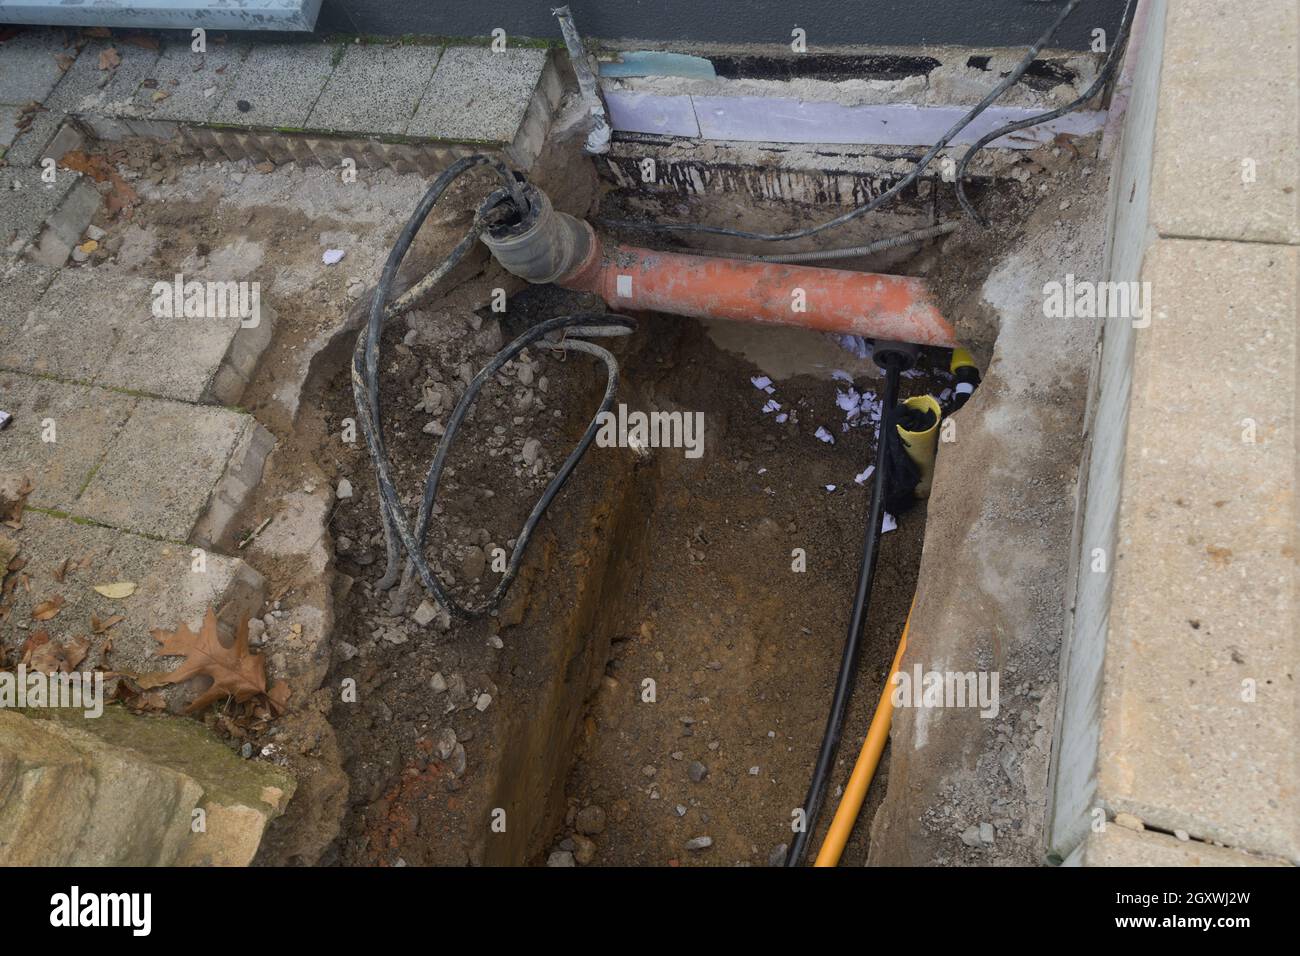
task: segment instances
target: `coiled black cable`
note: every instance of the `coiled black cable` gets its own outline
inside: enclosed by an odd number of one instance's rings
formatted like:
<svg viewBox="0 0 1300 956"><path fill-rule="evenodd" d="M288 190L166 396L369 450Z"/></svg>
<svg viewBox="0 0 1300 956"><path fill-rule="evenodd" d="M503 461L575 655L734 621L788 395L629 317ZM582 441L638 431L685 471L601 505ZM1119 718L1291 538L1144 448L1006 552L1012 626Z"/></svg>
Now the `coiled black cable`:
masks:
<svg viewBox="0 0 1300 956"><path fill-rule="evenodd" d="M393 280L421 225L453 180L478 165L488 165L504 180L513 204L503 211L521 213L527 208L521 185L500 160L478 155L456 161L435 180L402 230L386 262L371 301L368 323L358 336L351 371L354 399L366 444L375 467L380 515L386 541L387 568L376 586L382 590L396 582L402 565L400 550L406 550L407 564L416 572L425 588L443 608L460 617L478 617L494 608L516 577L532 532L596 436L602 412L611 410L618 383L618 365L611 352L583 338L628 335L636 324L626 317L599 313L585 313L554 318L530 328L499 352L470 382L451 415L425 479L424 490L414 528L396 490L384 440L378 378L379 345ZM565 351L583 351L604 361L608 374L605 394L590 425L531 510L518 537L505 573L485 604L471 609L454 600L423 556L423 547L444 463L456 433L487 380L529 345L560 329L567 333L553 347ZM479 207L469 230L424 282L430 287L442 279L461 261L493 218L504 210L494 194Z"/></svg>

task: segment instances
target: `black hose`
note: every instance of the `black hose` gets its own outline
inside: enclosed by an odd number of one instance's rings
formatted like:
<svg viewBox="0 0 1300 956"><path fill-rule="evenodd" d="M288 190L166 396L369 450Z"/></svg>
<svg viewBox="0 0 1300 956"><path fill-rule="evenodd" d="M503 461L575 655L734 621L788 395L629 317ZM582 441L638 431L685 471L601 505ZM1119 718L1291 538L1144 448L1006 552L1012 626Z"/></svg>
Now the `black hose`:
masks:
<svg viewBox="0 0 1300 956"><path fill-rule="evenodd" d="M423 222L453 181L478 165L489 165L504 182L513 204L500 204L494 194L479 207L469 230L425 280L430 287L448 274L465 256L494 217L506 213L521 215L528 209L521 184L501 161L477 154L457 161L436 178L406 223L388 257L371 301L368 322L358 336L351 369L354 399L365 439L376 471L380 516L386 539L387 568L375 587L385 589L397 581L401 568L400 545L424 586L445 609L461 617L479 616L494 608L515 578L532 531L596 436L600 413L611 409L618 382L618 366L611 352L576 336L600 337L629 334L636 324L626 317L589 313L554 318L531 328L508 345L472 380L453 412L429 469L414 530L398 495L384 441L378 377L379 346L392 286L401 264ZM423 556L423 547L441 473L452 440L486 380L527 346L560 329L568 332L555 348L587 352L603 360L608 371L606 391L597 415L530 513L520 533L506 572L485 606L469 609L452 599Z"/></svg>
<svg viewBox="0 0 1300 956"><path fill-rule="evenodd" d="M985 135L968 149L960 161L955 172L956 194L962 209L982 226L987 228L990 224L987 218L978 212L968 198L965 191L965 179L966 169L973 156L991 142L1013 132L1053 120L1086 104L1101 91L1109 80L1117 65L1127 40L1136 6L1136 0L1128 0L1121 21L1115 40L1102 67L1094 81L1082 95L1065 106L1005 125Z"/></svg>
<svg viewBox="0 0 1300 956"><path fill-rule="evenodd" d="M851 221L880 207L913 183L941 150L962 130L994 102L1027 71L1043 48L1082 0L1069 0L1049 28L1029 49L1018 65L975 106L951 127L923 156L908 174L887 190L868 202L819 225L782 233L760 233L695 223L650 223L625 220L599 220L604 225L658 232L691 232L765 241L782 241L808 237Z"/></svg>
<svg viewBox="0 0 1300 956"><path fill-rule="evenodd" d="M855 684L864 628L875 574L883 515L889 444L883 428L877 443L876 466L855 597L829 715L809 788L803 804L803 828L795 832L784 863L786 867L800 866L815 830L842 735L844 722ZM886 381L883 402L884 409L892 410L898 399L900 370L899 359L887 354L884 358Z"/></svg>

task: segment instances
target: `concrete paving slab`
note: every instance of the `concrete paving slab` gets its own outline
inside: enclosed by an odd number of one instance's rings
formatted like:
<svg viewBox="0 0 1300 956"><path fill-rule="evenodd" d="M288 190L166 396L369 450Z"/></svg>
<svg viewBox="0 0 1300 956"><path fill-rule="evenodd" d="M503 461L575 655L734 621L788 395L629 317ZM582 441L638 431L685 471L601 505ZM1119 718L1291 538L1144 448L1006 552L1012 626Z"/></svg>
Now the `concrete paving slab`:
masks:
<svg viewBox="0 0 1300 956"><path fill-rule="evenodd" d="M52 282L36 304L0 326L0 368L26 373L52 376L68 381L90 384L95 381L117 342L123 317L140 308L141 296L149 291L143 279L133 283L95 283L93 268L71 268L57 271Z"/></svg>
<svg viewBox="0 0 1300 956"><path fill-rule="evenodd" d="M68 268L61 271L37 304L16 322L0 327L0 368L50 375L67 380L192 402L236 404L262 351L269 341L274 321L271 309L263 308L258 326L243 328L239 317L161 318L152 315L155 282L173 281L173 277L133 275L108 264Z"/></svg>
<svg viewBox="0 0 1300 956"><path fill-rule="evenodd" d="M498 53L487 47L454 47L445 50L417 111L407 129L407 135L495 144L512 144L520 128L547 62L548 51L534 48L509 48Z"/></svg>
<svg viewBox="0 0 1300 956"><path fill-rule="evenodd" d="M1093 867L1187 867L1192 866L1225 867L1285 866L1285 862L1255 856L1226 848L1188 840L1180 840L1173 836L1153 831L1137 831L1110 824L1102 833L1092 833L1075 857L1067 861L1068 865L1079 865Z"/></svg>
<svg viewBox="0 0 1300 956"><path fill-rule="evenodd" d="M0 354L4 351L6 339L17 334L15 330L25 321L45 291L58 275L57 269L33 263L23 259L7 259L0 257L0 286L5 292L0 298Z"/></svg>
<svg viewBox="0 0 1300 956"><path fill-rule="evenodd" d="M232 84L249 49L248 45L240 43L210 44L205 53L194 53L188 43L171 42L164 47L149 76L143 81L134 98L140 116L155 120L204 122L214 113Z"/></svg>
<svg viewBox="0 0 1300 956"><path fill-rule="evenodd" d="M22 33L0 44L0 103L20 106L33 101L43 102L63 75L55 56L62 53L75 56L75 50L64 45L63 34L50 30L34 30Z"/></svg>
<svg viewBox="0 0 1300 956"><path fill-rule="evenodd" d="M1152 224L1161 235L1300 244L1300 109L1295 92L1300 81L1300 30L1294 2L1269 2L1225 5L1217 0L1186 0L1169 4L1159 98L1150 213Z"/></svg>
<svg viewBox="0 0 1300 956"><path fill-rule="evenodd" d="M405 132L432 77L442 52L442 47L415 45L385 46L351 44L347 48L305 124L310 129L396 135Z"/></svg>
<svg viewBox="0 0 1300 956"><path fill-rule="evenodd" d="M36 165L44 155L47 146L57 133L66 118L66 114L59 112L38 111L34 115L30 124L24 131L18 133L10 146L3 153L6 164L12 168Z"/></svg>
<svg viewBox="0 0 1300 956"><path fill-rule="evenodd" d="M211 117L212 122L289 129L303 128L333 69L339 46L319 43L271 44L254 46L238 70L233 82Z"/></svg>
<svg viewBox="0 0 1300 956"><path fill-rule="evenodd" d="M264 582L258 573L239 559L206 552L198 565L192 548L28 510L24 516L22 530L11 533L18 539L32 589L16 588L7 626L0 628L0 637L12 652L36 629L45 629L55 641L84 635L92 640L87 667L100 661L107 640L113 643L106 662L111 669L141 672L175 669L181 659L155 657L157 642L150 633L151 628L175 628L181 621L196 629L208 607L216 609L223 631L233 628L239 617L257 614L264 597ZM66 602L57 616L39 624L31 620L32 606L57 596ZM124 599L108 599L94 590L94 586L125 581L136 584L136 592ZM121 614L125 619L100 635L91 628L92 614L102 622ZM178 707L195 695L193 689L168 690L168 701ZM58 581L56 573L67 560L70 566Z"/></svg>
<svg viewBox="0 0 1300 956"><path fill-rule="evenodd" d="M143 80L150 75L159 56L159 51L106 40L90 40L44 103L51 112L110 117L132 115L134 111L134 97ZM117 66L107 69L100 69L102 55L111 49L120 60ZM114 131L106 124L102 124L106 133Z"/></svg>
<svg viewBox="0 0 1300 956"><path fill-rule="evenodd" d="M14 416L10 425L0 433L0 457L6 470L18 470L32 479L35 488L27 499L32 506L69 512L138 400L132 396L97 388L70 384L8 372L0 372L0 405Z"/></svg>
<svg viewBox="0 0 1300 956"><path fill-rule="evenodd" d="M6 256L17 256L37 237L48 219L64 200L80 178L80 174L65 171L66 175L58 175L53 183L43 183L39 169L11 169L5 171L0 191L0 253Z"/></svg>
<svg viewBox="0 0 1300 956"><path fill-rule="evenodd" d="M20 108L16 106L0 106L0 157L12 145L18 135L18 122L20 114Z"/></svg>
<svg viewBox="0 0 1300 956"><path fill-rule="evenodd" d="M142 399L107 449L102 462L72 510L73 515L117 528L177 541L186 541L208 508L217 485L228 467L233 453L256 423L246 414L225 409L153 399Z"/></svg>
<svg viewBox="0 0 1300 956"><path fill-rule="evenodd" d="M1300 657L1300 634L1295 617L1296 347L1298 248L1263 244L1159 240L1147 250L1142 280L1151 282L1154 311L1149 328L1137 332L1104 671L1097 794L1109 811L1130 813L1161 831L1185 830L1195 838L1300 863L1300 764L1295 760L1296 662Z"/></svg>

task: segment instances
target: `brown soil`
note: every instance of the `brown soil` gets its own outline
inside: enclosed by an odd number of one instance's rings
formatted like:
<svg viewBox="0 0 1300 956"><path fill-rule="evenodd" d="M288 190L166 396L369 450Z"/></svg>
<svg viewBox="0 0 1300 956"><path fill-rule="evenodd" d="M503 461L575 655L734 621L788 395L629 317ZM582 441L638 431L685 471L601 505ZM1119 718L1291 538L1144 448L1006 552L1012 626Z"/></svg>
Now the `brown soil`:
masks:
<svg viewBox="0 0 1300 956"><path fill-rule="evenodd" d="M620 400L636 408L703 411L706 449L698 460L665 448L638 466L628 450L592 448L543 522L528 559L533 573L513 589L503 616L439 631L387 613L388 598L367 589L382 571L383 556L368 464L360 448L346 470L359 496L334 514L333 534L358 543L338 566L358 580L340 606L337 638L359 649L335 674L357 679L360 702L334 712L353 783L353 808L339 860L349 863L451 863L499 859L483 846L480 815L502 789L492 776L509 762L509 731L492 715L535 708L551 627L583 590L583 579L610 574L608 565L585 558L593 516L620 511L615 546L632 557L596 614L594 681L572 680L570 708L582 712L575 755L558 732L549 759L568 779L532 779L531 788L566 796L558 818L518 849L532 863L574 846L573 821L581 808L598 805L608 819L593 860L599 864L766 863L774 847L788 840L790 813L802 800L820 737L843 641L865 520L867 490L852 480L875 456L870 426L840 433L835 384L808 376L781 381L775 396L797 418L780 426L759 411L768 397L749 382L760 370L713 345L696 322L649 315L624 353ZM517 415L518 382L491 384L451 456L442 520L426 552L458 581L467 544L510 539L537 495L543 478L522 480L511 458L482 453L497 427L516 451L526 436L540 438L547 462L558 461L586 425L604 376L591 362L538 360L550 384L543 414ZM388 332L383 394L402 492L415 494L435 447L420 428L429 417L414 410L420 376L453 383L462 361L486 361L493 344L435 332L416 319L420 339L402 347L403 327ZM924 512L916 510L885 536L858 688L841 752L839 783L856 755L910 603L923 533ZM533 289L511 301L507 330L587 305L564 293ZM444 723L467 750L467 769L432 754ZM332 418L351 410L346 377L339 374L325 397ZM436 675L464 677L468 694L458 703L431 689ZM942 387L929 376L904 381L909 394ZM702 853L686 853L684 842L708 834L714 845ZM866 837L859 834L845 862L862 862ZM807 571L791 570L795 547L807 551ZM686 776L693 760L709 767L701 783ZM814 438L818 424L835 431L834 446ZM486 688L493 700L485 714L471 704ZM655 681L655 703L641 702L646 679ZM489 589L498 578L488 570L477 591ZM559 718L538 709L537 723Z"/></svg>

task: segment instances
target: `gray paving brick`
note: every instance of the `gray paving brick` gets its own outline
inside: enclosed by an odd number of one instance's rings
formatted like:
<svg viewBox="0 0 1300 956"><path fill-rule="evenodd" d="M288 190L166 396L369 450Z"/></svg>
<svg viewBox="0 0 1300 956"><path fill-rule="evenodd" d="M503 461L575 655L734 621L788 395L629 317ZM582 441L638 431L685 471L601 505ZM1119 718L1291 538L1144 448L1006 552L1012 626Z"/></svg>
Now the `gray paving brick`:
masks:
<svg viewBox="0 0 1300 956"><path fill-rule="evenodd" d="M1300 244L1300 123L1296 91L1300 76L1300 24L1294 3L1276 2L1226 6L1217 0L1181 0L1168 8L1152 174L1151 223L1160 234L1177 237L1233 239Z"/></svg>
<svg viewBox="0 0 1300 956"><path fill-rule="evenodd" d="M248 51L248 45L239 43L209 44L206 53L194 53L187 43L170 43L165 47L147 79L135 93L135 104L143 118L180 121L203 122L211 117L229 89ZM154 98L159 93L169 94L160 100ZM156 85L147 85L154 80Z"/></svg>
<svg viewBox="0 0 1300 956"><path fill-rule="evenodd" d="M455 47L445 50L416 114L407 128L408 135L463 141L503 144L512 143L523 121L547 60L547 50L514 47L496 54L488 47Z"/></svg>
<svg viewBox="0 0 1300 956"><path fill-rule="evenodd" d="M333 60L338 50L338 46L316 43L255 45L239 68L233 82L211 117L213 122L282 128L303 128L333 69ZM246 111L239 108L241 101L249 106Z"/></svg>
<svg viewBox="0 0 1300 956"><path fill-rule="evenodd" d="M213 493L235 450L255 423L249 415L225 409L154 399L142 399L108 448L99 467L72 510L73 515L117 528L184 542L207 509Z"/></svg>
<svg viewBox="0 0 1300 956"><path fill-rule="evenodd" d="M0 180L0 255L14 256L22 252L39 234L47 220L67 197L79 179L79 174L68 172L58 175L53 183L43 183L39 169L7 169Z"/></svg>
<svg viewBox="0 0 1300 956"><path fill-rule="evenodd" d="M0 106L0 155L12 145L18 135L18 122L20 114L20 108L16 106Z"/></svg>
<svg viewBox="0 0 1300 956"><path fill-rule="evenodd" d="M61 71L55 58L56 54L65 53L72 55L76 51L64 46L61 33L41 30L22 33L0 44L0 104L23 105L32 101L43 102L53 89L61 76Z"/></svg>
<svg viewBox="0 0 1300 956"><path fill-rule="evenodd" d="M18 538L32 590L16 589L10 626L0 627L0 640L12 651L21 645L33 627L30 616L32 606L57 595L66 602L57 616L38 625L59 642L78 636L91 637L92 643L87 662L97 663L109 639L113 644L106 663L112 669L132 672L167 671L179 666L179 658L161 658L154 654L159 645L150 632L152 628L174 629L181 622L197 629L208 606L217 611L221 630L232 630L237 618L258 613L264 596L264 582L259 574L240 559L210 553L205 556L201 571L196 571L190 546L154 540L115 529L103 528L29 510L24 515L22 530L5 532ZM105 598L93 589L95 585L124 581L136 584L135 593L123 600ZM94 634L89 624L93 614L103 621L120 614L125 618L103 634ZM196 696L194 688L167 689L168 702L177 707ZM55 573L67 560L76 566L57 580Z"/></svg>
<svg viewBox="0 0 1300 956"><path fill-rule="evenodd" d="M321 130L391 134L404 133L426 88L429 84L441 55L441 47L408 45L396 46L354 45L349 46L304 125L309 128Z"/></svg>
<svg viewBox="0 0 1300 956"><path fill-rule="evenodd" d="M44 103L53 112L110 116L132 115L134 97L142 81L150 74L159 56L159 51L105 40L92 40L86 45ZM110 48L115 50L121 62L114 68L106 70L99 69L101 54Z"/></svg>
<svg viewBox="0 0 1300 956"><path fill-rule="evenodd" d="M153 286L156 281L172 282L173 276L140 276L126 273L109 264L69 268L62 270L35 305L0 328L0 368L50 375L63 379L193 402L236 403L261 352L269 341L274 321L272 310L264 307L258 327L242 328L239 318L162 318L153 316Z"/></svg>
<svg viewBox="0 0 1300 956"><path fill-rule="evenodd" d="M0 406L13 415L13 422L0 433L0 460L6 470L19 470L31 478L35 487L28 499L30 506L69 511L137 402L135 397L102 389L59 382L11 372L0 372Z"/></svg>

